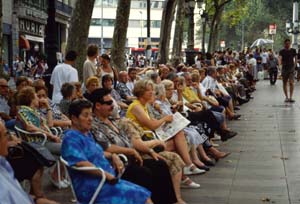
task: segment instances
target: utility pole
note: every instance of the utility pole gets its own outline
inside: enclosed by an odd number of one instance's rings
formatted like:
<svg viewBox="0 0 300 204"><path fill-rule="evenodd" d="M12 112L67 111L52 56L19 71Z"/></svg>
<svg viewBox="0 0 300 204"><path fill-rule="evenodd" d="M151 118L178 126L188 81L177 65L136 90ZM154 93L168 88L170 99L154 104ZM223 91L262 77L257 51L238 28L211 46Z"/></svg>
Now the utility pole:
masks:
<svg viewBox="0 0 300 204"><path fill-rule="evenodd" d="M101 54L104 54L104 46L103 31L103 0L101 0Z"/></svg>
<svg viewBox="0 0 300 204"><path fill-rule="evenodd" d="M152 50L151 47L151 35L150 31L151 25L151 4L150 0L147 0L147 42L146 53L147 65L152 64L151 61Z"/></svg>
<svg viewBox="0 0 300 204"><path fill-rule="evenodd" d="M293 3L293 25L295 25L300 26L298 25L299 21L298 15L299 9L299 4L298 0L294 0ZM292 39L292 47L296 49L298 49L298 32L293 32ZM293 28L294 30L296 29L294 28ZM299 29L298 27L297 30Z"/></svg>

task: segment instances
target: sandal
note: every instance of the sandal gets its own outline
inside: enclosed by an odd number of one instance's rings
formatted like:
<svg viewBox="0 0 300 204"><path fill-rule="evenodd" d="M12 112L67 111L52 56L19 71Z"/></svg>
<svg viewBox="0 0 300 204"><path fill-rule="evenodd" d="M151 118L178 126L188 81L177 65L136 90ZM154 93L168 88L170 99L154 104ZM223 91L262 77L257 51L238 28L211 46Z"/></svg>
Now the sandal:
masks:
<svg viewBox="0 0 300 204"><path fill-rule="evenodd" d="M189 178L187 176L187 178L181 181L181 188L186 188L193 189L200 188L200 184L198 184L194 182Z"/></svg>
<svg viewBox="0 0 300 204"><path fill-rule="evenodd" d="M193 163L189 166L183 167L183 174L186 175L192 175L199 174L203 174L207 171L197 168Z"/></svg>

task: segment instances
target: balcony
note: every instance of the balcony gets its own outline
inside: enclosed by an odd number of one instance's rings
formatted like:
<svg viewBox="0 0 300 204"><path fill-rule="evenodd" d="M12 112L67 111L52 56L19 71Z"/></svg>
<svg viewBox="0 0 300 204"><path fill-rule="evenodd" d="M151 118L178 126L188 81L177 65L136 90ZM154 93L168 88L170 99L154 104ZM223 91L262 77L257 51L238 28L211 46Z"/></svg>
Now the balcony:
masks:
<svg viewBox="0 0 300 204"><path fill-rule="evenodd" d="M68 15L69 16L71 16L72 11L72 7L66 4L64 4L64 3L57 0L56 3L56 10Z"/></svg>

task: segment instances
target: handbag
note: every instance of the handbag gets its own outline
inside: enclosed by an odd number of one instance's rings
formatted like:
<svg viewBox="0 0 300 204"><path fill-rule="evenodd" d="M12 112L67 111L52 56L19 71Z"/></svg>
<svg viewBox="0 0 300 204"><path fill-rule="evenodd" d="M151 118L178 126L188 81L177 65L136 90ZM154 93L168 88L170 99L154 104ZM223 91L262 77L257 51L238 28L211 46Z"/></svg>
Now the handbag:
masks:
<svg viewBox="0 0 300 204"><path fill-rule="evenodd" d="M156 153L159 153L165 150L163 146L162 145L158 145L152 148ZM140 138L144 141L149 141L154 139L155 138L151 138L145 135L144 135Z"/></svg>
<svg viewBox="0 0 300 204"><path fill-rule="evenodd" d="M49 150L44 146L36 143L31 143L24 141L20 144L24 149L26 151L30 152L35 159L43 166L49 167L53 166L56 162L56 160Z"/></svg>
<svg viewBox="0 0 300 204"><path fill-rule="evenodd" d="M8 154L7 158L10 160L20 159L24 157L24 151L21 145L18 144L18 145L8 147Z"/></svg>

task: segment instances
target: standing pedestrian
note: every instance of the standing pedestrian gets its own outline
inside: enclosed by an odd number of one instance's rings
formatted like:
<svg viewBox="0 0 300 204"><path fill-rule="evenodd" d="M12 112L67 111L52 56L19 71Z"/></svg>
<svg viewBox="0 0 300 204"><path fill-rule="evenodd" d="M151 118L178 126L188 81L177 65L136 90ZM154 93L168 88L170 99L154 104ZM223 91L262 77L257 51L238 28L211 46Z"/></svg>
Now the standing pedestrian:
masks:
<svg viewBox="0 0 300 204"><path fill-rule="evenodd" d="M61 92L62 85L67 82L78 82L78 74L77 70L73 67L78 54L74 51L68 51L66 55L64 63L56 65L52 73L50 82L53 86L53 90L52 101L56 104L58 104L61 100L63 98Z"/></svg>
<svg viewBox="0 0 300 204"><path fill-rule="evenodd" d="M278 71L278 61L276 57L275 58L273 54L270 54L268 58L266 67L268 67L270 82L271 85L275 85L277 79Z"/></svg>
<svg viewBox="0 0 300 204"><path fill-rule="evenodd" d="M286 97L285 102L290 102L292 103L296 101L292 98L294 89L294 76L295 68L297 61L297 55L296 50L290 47L291 43L292 42L288 39L287 38L284 42L284 47L279 53L279 63L282 67L281 73L282 77L283 85L283 89L285 96ZM288 90L287 85L289 81L290 90L289 88L290 98L288 95Z"/></svg>

